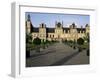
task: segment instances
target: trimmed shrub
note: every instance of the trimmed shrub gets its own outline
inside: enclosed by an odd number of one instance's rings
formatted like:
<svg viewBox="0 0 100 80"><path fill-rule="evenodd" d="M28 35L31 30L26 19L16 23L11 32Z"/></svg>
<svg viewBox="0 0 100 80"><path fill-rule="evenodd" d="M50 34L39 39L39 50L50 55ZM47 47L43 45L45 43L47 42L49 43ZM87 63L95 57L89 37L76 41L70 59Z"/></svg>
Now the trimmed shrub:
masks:
<svg viewBox="0 0 100 80"><path fill-rule="evenodd" d="M84 44L84 39L80 38L77 40L77 44L82 45Z"/></svg>
<svg viewBox="0 0 100 80"><path fill-rule="evenodd" d="M84 44L84 40L81 38L80 37L77 41L77 43L79 46L79 50L77 51L81 52L82 50L81 44L82 46Z"/></svg>
<svg viewBox="0 0 100 80"><path fill-rule="evenodd" d="M33 44L38 45L42 44L41 43L41 39L39 39L38 37L33 40Z"/></svg>

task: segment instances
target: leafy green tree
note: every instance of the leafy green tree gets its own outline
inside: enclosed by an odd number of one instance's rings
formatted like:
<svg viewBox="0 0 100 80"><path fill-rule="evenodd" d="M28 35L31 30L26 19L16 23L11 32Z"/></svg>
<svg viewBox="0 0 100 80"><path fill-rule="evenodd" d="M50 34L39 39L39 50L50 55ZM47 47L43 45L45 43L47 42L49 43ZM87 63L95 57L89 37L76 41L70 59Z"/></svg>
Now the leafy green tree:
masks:
<svg viewBox="0 0 100 80"><path fill-rule="evenodd" d="M77 42L79 45L83 45L84 43L84 39L80 38L77 40Z"/></svg>
<svg viewBox="0 0 100 80"><path fill-rule="evenodd" d="M32 43L32 35L30 34L26 34L26 43L30 43L28 44Z"/></svg>
<svg viewBox="0 0 100 80"><path fill-rule="evenodd" d="M90 40L89 33L87 33L87 40L89 43Z"/></svg>
<svg viewBox="0 0 100 80"><path fill-rule="evenodd" d="M37 38L34 39L33 42L35 45L40 45L41 43L41 39L37 37Z"/></svg>
<svg viewBox="0 0 100 80"><path fill-rule="evenodd" d="M73 49L76 49L76 41L74 39L73 44Z"/></svg>
<svg viewBox="0 0 100 80"><path fill-rule="evenodd" d="M70 43L73 43L73 41L71 40L67 41Z"/></svg>
<svg viewBox="0 0 100 80"><path fill-rule="evenodd" d="M32 35L30 34L26 34L26 58L30 57L30 53L32 42Z"/></svg>
<svg viewBox="0 0 100 80"><path fill-rule="evenodd" d="M89 33L86 33L84 37L83 38L88 44L90 40Z"/></svg>
<svg viewBox="0 0 100 80"><path fill-rule="evenodd" d="M67 42L67 40L64 41Z"/></svg>
<svg viewBox="0 0 100 80"><path fill-rule="evenodd" d="M77 44L79 45L79 52L82 51L81 45L85 44L84 43L84 39L80 38L77 40Z"/></svg>
<svg viewBox="0 0 100 80"><path fill-rule="evenodd" d="M34 46L35 45L37 53L38 52L40 52L40 49L41 39L37 37L37 39L36 37L33 41Z"/></svg>

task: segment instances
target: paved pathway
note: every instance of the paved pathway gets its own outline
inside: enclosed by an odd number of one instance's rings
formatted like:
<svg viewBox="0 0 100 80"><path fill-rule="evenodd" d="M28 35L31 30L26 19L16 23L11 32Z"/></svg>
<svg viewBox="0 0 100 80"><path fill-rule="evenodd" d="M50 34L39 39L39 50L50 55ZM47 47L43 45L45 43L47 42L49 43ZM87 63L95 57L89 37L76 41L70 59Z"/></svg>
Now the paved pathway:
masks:
<svg viewBox="0 0 100 80"><path fill-rule="evenodd" d="M31 51L31 57L26 59L26 65L27 67L42 66L52 66L56 65L54 66L58 65L62 65L65 64L63 65L68 64L66 65L71 64L76 64L78 60L80 60L80 64L84 64L87 63L85 64L89 63L89 58L85 55L86 56L82 56L80 55L80 53L79 54L76 48L75 50L67 45L66 45L62 43L56 43L52 45L47 48L39 53L35 52L36 51ZM80 56L81 56L79 59L74 58L78 55ZM81 52L81 54L84 54L85 54L85 52ZM84 58L81 60L82 57L83 57L85 57L87 58ZM74 61L75 60L77 61Z"/></svg>
<svg viewBox="0 0 100 80"><path fill-rule="evenodd" d="M84 50L77 55L68 61L67 61L63 64L70 65L77 65L81 64L86 65L84 64L89 64L89 56L86 55L86 50Z"/></svg>

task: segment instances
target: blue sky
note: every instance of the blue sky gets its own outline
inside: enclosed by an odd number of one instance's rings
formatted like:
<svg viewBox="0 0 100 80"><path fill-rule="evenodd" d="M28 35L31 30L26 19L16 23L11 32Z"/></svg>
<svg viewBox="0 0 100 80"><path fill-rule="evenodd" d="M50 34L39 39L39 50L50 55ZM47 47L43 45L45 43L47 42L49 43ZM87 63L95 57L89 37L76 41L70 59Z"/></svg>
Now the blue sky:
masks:
<svg viewBox="0 0 100 80"><path fill-rule="evenodd" d="M45 23L47 27L55 27L55 21L60 22L64 21L63 22L64 27L67 27L74 22L77 26L77 27L81 27L81 26L85 27L86 24L90 24L90 16L89 15L85 15L73 14L67 14L53 13L42 13L30 12L26 12L25 15L26 20L27 18L28 13L29 14L31 18L31 21L34 27L39 27L40 22L41 23Z"/></svg>

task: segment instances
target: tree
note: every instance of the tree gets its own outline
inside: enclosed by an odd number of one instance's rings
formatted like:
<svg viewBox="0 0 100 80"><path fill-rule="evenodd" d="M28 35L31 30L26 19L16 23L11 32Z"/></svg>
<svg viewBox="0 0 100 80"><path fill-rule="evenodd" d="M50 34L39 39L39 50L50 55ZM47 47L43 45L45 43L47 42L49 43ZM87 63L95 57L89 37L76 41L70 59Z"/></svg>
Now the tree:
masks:
<svg viewBox="0 0 100 80"><path fill-rule="evenodd" d="M30 52L32 41L32 35L30 34L26 34L26 58L30 57Z"/></svg>
<svg viewBox="0 0 100 80"><path fill-rule="evenodd" d="M67 43L67 40L63 41L66 43Z"/></svg>
<svg viewBox="0 0 100 80"><path fill-rule="evenodd" d="M34 39L33 42L35 45L40 45L41 43L41 39L39 39L38 37Z"/></svg>
<svg viewBox="0 0 100 80"><path fill-rule="evenodd" d="M73 43L73 41L71 40L67 41L70 43Z"/></svg>
<svg viewBox="0 0 100 80"><path fill-rule="evenodd" d="M86 33L84 37L83 38L88 44L90 41L89 33Z"/></svg>
<svg viewBox="0 0 100 80"><path fill-rule="evenodd" d="M90 41L89 34L88 32L87 34L87 41L89 42Z"/></svg>
<svg viewBox="0 0 100 80"><path fill-rule="evenodd" d="M74 44L73 49L76 49L76 42L74 38L73 44L73 46Z"/></svg>
<svg viewBox="0 0 100 80"><path fill-rule="evenodd" d="M32 43L32 35L30 34L26 34L26 43Z"/></svg>
<svg viewBox="0 0 100 80"><path fill-rule="evenodd" d="M80 37L77 41L77 43L79 46L79 52L82 51L81 45L85 44L84 43L84 40L81 38Z"/></svg>
<svg viewBox="0 0 100 80"><path fill-rule="evenodd" d="M36 46L36 51L39 52L40 52L40 49L41 39L39 39L38 37L33 40L33 44L37 45Z"/></svg>
<svg viewBox="0 0 100 80"><path fill-rule="evenodd" d="M77 41L77 42L79 45L83 45L84 41L82 38L79 38Z"/></svg>

